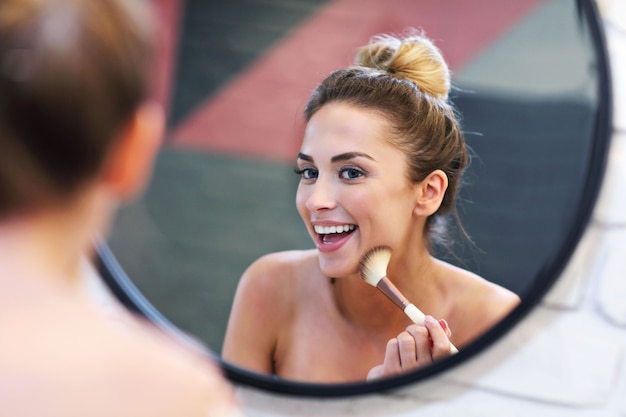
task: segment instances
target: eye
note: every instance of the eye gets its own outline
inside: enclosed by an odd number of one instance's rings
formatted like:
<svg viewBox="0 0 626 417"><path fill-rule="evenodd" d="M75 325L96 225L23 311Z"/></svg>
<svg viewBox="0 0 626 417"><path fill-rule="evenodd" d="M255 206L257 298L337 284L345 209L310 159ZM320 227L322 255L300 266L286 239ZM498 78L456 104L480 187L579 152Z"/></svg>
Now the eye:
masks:
<svg viewBox="0 0 626 417"><path fill-rule="evenodd" d="M340 178L347 180L352 180L357 179L365 175L364 171L358 168L352 167L346 167L341 169L339 174Z"/></svg>
<svg viewBox="0 0 626 417"><path fill-rule="evenodd" d="M308 167L300 169L295 167L294 172L303 179L305 180L309 180L317 178L318 174L318 173L317 169L309 167Z"/></svg>

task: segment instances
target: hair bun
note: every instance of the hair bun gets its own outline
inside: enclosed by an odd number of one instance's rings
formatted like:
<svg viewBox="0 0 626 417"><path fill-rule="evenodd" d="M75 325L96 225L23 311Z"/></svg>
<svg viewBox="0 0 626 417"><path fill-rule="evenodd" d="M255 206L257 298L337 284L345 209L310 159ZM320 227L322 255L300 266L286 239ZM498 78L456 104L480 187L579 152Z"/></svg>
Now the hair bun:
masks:
<svg viewBox="0 0 626 417"><path fill-rule="evenodd" d="M432 41L421 34L412 34L406 37L402 38L391 35L384 34L373 37L369 44L360 48L355 58L355 63L360 66L378 69L386 72L390 75L399 79L403 79L413 82L421 92L440 99L446 99L450 88L450 73L447 65L439 49L434 45Z"/></svg>

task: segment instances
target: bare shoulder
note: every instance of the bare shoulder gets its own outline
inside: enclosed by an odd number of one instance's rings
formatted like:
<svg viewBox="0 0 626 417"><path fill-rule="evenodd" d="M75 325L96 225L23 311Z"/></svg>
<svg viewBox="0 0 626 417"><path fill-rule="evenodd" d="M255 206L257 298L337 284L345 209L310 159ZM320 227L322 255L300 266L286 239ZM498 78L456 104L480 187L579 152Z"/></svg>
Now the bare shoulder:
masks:
<svg viewBox="0 0 626 417"><path fill-rule="evenodd" d="M275 297L294 291L295 291L299 281L300 271L307 268L317 257L315 250L294 250L273 253L260 257L248 267L242 276L238 285L238 293L243 292L252 299L262 299L266 300L271 299L276 301L283 299L288 302L288 297L280 297L276 300Z"/></svg>
<svg viewBox="0 0 626 417"><path fill-rule="evenodd" d="M470 341L495 325L517 307L521 301L518 295L506 288L467 270L442 262L440 263L447 272L453 287L454 311L454 318L457 336L461 339L460 344Z"/></svg>
<svg viewBox="0 0 626 417"><path fill-rule="evenodd" d="M179 340L148 323L130 317L124 329L118 322L115 329L108 328L105 331L113 344L111 356L117 356L118 366L121 372L113 372L110 376L121 392L116 395L129 404L135 404L142 412L133 415L171 416L180 415L200 416L205 415L236 415L237 406L233 390L217 365L200 347L189 341ZM142 383L131 382L134 378ZM126 415L121 412L115 415ZM142 385L139 390L136 385Z"/></svg>
<svg viewBox="0 0 626 417"><path fill-rule="evenodd" d="M185 410L188 415L234 415L237 408L233 390L217 365L200 346L189 341L179 340L147 323L140 322L129 325L135 335L127 348L127 357L131 362L127 367L135 367L136 373L141 376L142 384L150 391L151 401L157 403L152 415L183 415L180 410ZM134 398L129 398L129 403Z"/></svg>
<svg viewBox="0 0 626 417"><path fill-rule="evenodd" d="M261 257L251 264L243 274L238 284L227 327L222 350L222 357L228 361L251 370L263 373L274 373L275 352L280 340L289 336L294 325L299 307L296 294L301 291L302 283L306 280L300 279L316 258L316 250L307 251L288 251L269 254Z"/></svg>
<svg viewBox="0 0 626 417"><path fill-rule="evenodd" d="M195 352L132 316L112 320L85 302L68 298L62 299L56 298L38 302L37 309L16 307L12 309L11 321L2 323L8 334L12 334L0 348L0 385L17 389L6 397L12 400L2 406L15 411L12 415L56 415L75 416L96 414L121 416L148 415L159 417L183 415L196 416L211 415L210 410L222 410L224 415L230 415L236 408L231 390L217 366L199 352ZM17 387L29 386L28 391Z"/></svg>
<svg viewBox="0 0 626 417"><path fill-rule="evenodd" d="M276 252L262 256L252 263L247 269L244 276L252 275L255 276L260 275L264 276L268 273L281 273L274 278L278 279L282 278L289 278L290 274L295 269L312 260L317 259L317 252L314 250L292 250L288 251ZM283 273L288 273L287 277Z"/></svg>

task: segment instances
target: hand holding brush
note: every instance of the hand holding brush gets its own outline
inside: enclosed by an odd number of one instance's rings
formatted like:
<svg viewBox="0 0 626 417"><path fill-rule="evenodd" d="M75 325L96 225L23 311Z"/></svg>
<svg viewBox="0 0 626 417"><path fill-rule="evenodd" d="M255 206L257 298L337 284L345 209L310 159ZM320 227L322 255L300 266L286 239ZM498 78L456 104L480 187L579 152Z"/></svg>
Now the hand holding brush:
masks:
<svg viewBox="0 0 626 417"><path fill-rule="evenodd" d="M391 300L395 304L415 323L424 326L425 314L421 311L404 296L401 292L387 277L387 268L391 255L391 249L386 246L379 246L368 251L361 261L360 268L360 274L362 279L369 284L377 288ZM457 353L458 349L450 342L450 347L451 353Z"/></svg>

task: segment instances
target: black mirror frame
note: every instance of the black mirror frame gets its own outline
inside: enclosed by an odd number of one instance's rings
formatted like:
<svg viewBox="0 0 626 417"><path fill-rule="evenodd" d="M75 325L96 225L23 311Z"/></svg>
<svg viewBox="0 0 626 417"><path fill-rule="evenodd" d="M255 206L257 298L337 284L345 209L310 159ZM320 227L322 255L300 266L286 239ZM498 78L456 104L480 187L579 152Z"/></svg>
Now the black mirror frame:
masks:
<svg viewBox="0 0 626 417"><path fill-rule="evenodd" d="M498 340L528 314L539 302L556 281L568 262L591 219L606 167L612 124L612 100L610 67L604 31L596 4L593 0L577 0L578 15L588 25L596 59L598 78L598 106L594 124L594 137L590 157L591 162L578 210L578 221L573 226L553 262L540 271L529 294L520 305L503 320L483 335L456 354L425 368L397 376L365 383L333 384L314 384L297 382L251 372L223 361L218 354L207 348L206 354L219 363L228 379L234 383L246 385L267 391L290 395L318 397L341 397L367 394L384 391L415 383L438 374L469 359ZM95 241L97 270L116 298L131 311L146 318L173 336L184 341L192 341L191 337L180 330L159 312L141 293L127 276L104 241Z"/></svg>

